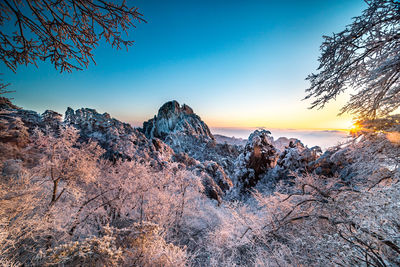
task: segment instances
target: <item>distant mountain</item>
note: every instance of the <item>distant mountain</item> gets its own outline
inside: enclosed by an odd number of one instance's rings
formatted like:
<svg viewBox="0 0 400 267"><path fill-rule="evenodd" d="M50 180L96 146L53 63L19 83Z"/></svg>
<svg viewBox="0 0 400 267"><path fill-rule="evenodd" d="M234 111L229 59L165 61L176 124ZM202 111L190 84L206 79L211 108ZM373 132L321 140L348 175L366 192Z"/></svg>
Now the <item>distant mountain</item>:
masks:
<svg viewBox="0 0 400 267"><path fill-rule="evenodd" d="M283 151L289 146L290 142L294 143L295 142L299 139L294 138L280 137L278 139L273 141L274 146L280 151L282 152Z"/></svg>
<svg viewBox="0 0 400 267"><path fill-rule="evenodd" d="M245 146L247 141L247 139L238 138L234 137L229 137L222 135L218 134L214 134L214 137L217 143L222 144L228 144L232 145Z"/></svg>

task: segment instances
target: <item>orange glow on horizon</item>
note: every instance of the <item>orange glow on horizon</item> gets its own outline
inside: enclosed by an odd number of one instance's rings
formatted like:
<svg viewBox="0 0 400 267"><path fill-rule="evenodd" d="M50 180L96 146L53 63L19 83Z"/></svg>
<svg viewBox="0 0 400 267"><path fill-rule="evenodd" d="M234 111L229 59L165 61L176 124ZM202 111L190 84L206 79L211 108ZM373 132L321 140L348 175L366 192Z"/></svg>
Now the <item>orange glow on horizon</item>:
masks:
<svg viewBox="0 0 400 267"><path fill-rule="evenodd" d="M301 130L336 130L343 131L347 132L355 129L355 125L349 117L338 118L334 118L330 120L324 120L319 118L312 120L300 120L302 119L294 120L285 120L285 118L267 121L267 120L248 119L242 118L220 119L211 119L205 121L209 127L214 128L227 128L238 129L253 128L278 129Z"/></svg>
<svg viewBox="0 0 400 267"><path fill-rule="evenodd" d="M220 108L210 110L206 108L198 113L203 120L211 127L216 128L255 128L278 129L293 129L338 130L349 131L353 125L353 116L348 113L337 116L341 108L347 101L348 96L344 95L328 104L322 109L309 109L309 103L302 101L295 101L291 102L286 99L278 99L275 101L269 101L264 104L258 104L258 100L255 100L255 103L247 103L241 102L237 103L230 108L218 109Z"/></svg>

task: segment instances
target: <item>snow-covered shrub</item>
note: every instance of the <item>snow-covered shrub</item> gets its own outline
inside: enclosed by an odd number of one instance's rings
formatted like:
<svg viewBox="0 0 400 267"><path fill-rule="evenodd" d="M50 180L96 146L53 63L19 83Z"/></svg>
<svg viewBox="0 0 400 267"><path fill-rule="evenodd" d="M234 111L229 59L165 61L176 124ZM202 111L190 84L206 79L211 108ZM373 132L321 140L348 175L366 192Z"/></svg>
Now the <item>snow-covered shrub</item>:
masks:
<svg viewBox="0 0 400 267"><path fill-rule="evenodd" d="M79 241L71 241L45 251L40 251L34 260L35 264L50 266L56 265L81 266L172 266L185 266L187 262L187 257L185 249L166 242L160 234L161 229L156 224L147 222L134 223L125 228L120 229L106 226L99 237L93 236L87 238Z"/></svg>
<svg viewBox="0 0 400 267"><path fill-rule="evenodd" d="M185 266L188 261L188 258L185 247L181 248L171 243L167 243L161 235L162 229L156 224L148 222L144 222L140 223L133 223L128 228L116 229L114 234L117 238L117 243L122 249L123 261L122 265L129 266Z"/></svg>
<svg viewBox="0 0 400 267"><path fill-rule="evenodd" d="M64 265L71 266L116 266L122 264L122 250L118 248L115 243L115 237L106 234L105 236L99 237L94 236L80 241L73 241L51 248L46 251L40 251L34 260L34 263L39 265L46 266Z"/></svg>

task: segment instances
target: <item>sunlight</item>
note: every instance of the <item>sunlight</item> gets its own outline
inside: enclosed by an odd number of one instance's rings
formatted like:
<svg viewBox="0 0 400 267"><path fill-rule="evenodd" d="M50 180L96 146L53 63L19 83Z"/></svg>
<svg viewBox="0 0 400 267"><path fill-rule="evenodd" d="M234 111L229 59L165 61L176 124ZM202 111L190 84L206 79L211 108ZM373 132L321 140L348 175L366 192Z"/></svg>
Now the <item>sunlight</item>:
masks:
<svg viewBox="0 0 400 267"><path fill-rule="evenodd" d="M362 128L358 121L351 121L350 128L349 126L350 134L352 135L356 134L360 132Z"/></svg>
<svg viewBox="0 0 400 267"><path fill-rule="evenodd" d="M348 120L345 125L346 129L352 129L357 127L356 124L357 123L353 120Z"/></svg>
<svg viewBox="0 0 400 267"><path fill-rule="evenodd" d="M390 132L386 134L387 139L394 144L400 145L400 133L398 132Z"/></svg>

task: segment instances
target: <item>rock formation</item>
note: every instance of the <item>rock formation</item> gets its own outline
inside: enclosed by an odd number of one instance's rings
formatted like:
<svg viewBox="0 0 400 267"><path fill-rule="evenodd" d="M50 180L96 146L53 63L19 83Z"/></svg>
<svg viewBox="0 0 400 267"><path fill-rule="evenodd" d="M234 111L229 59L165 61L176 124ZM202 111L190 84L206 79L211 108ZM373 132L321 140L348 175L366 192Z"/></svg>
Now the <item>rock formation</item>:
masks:
<svg viewBox="0 0 400 267"><path fill-rule="evenodd" d="M159 110L157 116L143 123L143 131L147 138L151 138L156 137L165 140L168 135L182 133L188 136L192 136L203 139L208 139L213 140L214 138L206 124L201 120L199 116L195 114L191 108L185 104L181 106L176 100L165 103Z"/></svg>
<svg viewBox="0 0 400 267"><path fill-rule="evenodd" d="M264 174L270 169L274 168L278 156L275 148L273 145L273 139L270 132L266 130L257 130L250 135L247 143L242 154L240 154L236 163L236 170L237 182L238 186L244 190L255 186L260 179L263 174Z"/></svg>
<svg viewBox="0 0 400 267"><path fill-rule="evenodd" d="M101 114L94 109L84 108L75 110L68 108L65 114L65 124L73 126L80 130L82 140L92 139L98 142L107 152L107 157L113 160L122 159L133 160L131 159L144 160L155 160L160 164L164 161L170 161L175 153L159 139L148 140L139 130L133 128L129 123L124 123L112 117L107 113Z"/></svg>
<svg viewBox="0 0 400 267"><path fill-rule="evenodd" d="M296 173L300 174L313 171L311 165L314 161L318 159L322 152L320 147L316 146L311 148L309 148L303 144L300 140L295 140L294 142L290 140L289 144L286 148L280 155L275 169L275 176L277 180L285 179L291 177L291 173Z"/></svg>

